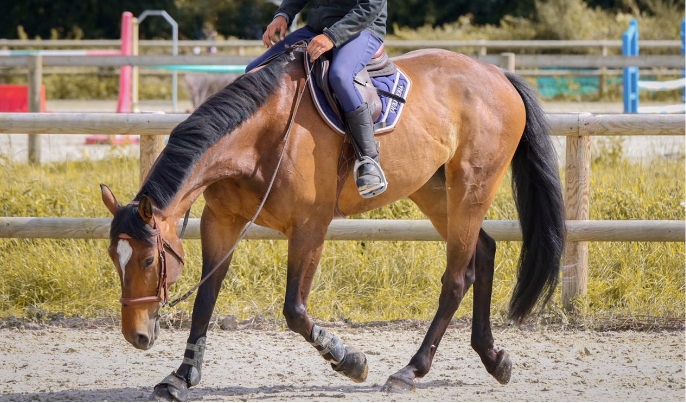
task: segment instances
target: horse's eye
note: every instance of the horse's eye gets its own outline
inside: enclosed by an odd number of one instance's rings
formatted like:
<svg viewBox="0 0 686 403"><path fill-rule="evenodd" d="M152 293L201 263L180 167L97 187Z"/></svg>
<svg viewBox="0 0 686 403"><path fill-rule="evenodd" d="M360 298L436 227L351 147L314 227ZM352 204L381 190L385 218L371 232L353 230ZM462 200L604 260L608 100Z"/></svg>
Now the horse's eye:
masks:
<svg viewBox="0 0 686 403"><path fill-rule="evenodd" d="M144 263L144 268L146 269L152 266L154 262L154 257L150 257L146 259Z"/></svg>

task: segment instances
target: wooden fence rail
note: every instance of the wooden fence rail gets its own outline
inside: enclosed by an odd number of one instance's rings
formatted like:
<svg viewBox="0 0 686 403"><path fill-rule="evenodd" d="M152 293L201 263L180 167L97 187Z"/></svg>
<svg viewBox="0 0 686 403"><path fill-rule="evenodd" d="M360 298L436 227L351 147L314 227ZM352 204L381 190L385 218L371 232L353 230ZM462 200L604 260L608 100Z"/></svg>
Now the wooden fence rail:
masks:
<svg viewBox="0 0 686 403"><path fill-rule="evenodd" d="M103 113L0 113L0 133L11 134L126 134L149 135L168 135L174 127L187 118L189 114ZM611 136L615 135L634 136L684 135L684 115L672 114L602 114L580 113L547 114L552 127L552 136Z"/></svg>
<svg viewBox="0 0 686 403"><path fill-rule="evenodd" d="M653 242L686 242L686 227L684 221L670 220L634 220L620 221L586 220L582 221L570 220L567 224L567 240L575 242L582 241L630 241ZM0 217L0 238L90 239L108 239L111 219L107 218L67 218L45 217ZM329 227L326 240L374 241L442 241L441 237L428 220L346 219L348 220L334 220ZM518 221L512 220L485 220L482 227L497 241L521 241L522 239ZM245 239L261 240L287 239L284 235L274 230L255 225L248 230ZM189 220L185 237L189 239L200 239L200 219L193 218ZM176 231L180 233L181 223Z"/></svg>
<svg viewBox="0 0 686 403"><path fill-rule="evenodd" d="M44 66L81 66L118 67L127 65L136 66L197 65L247 65L255 56L227 55L154 55L132 56L71 56L45 55L42 62ZM607 56L599 55L516 55L516 62L517 68L539 68L556 67L579 68L626 67L653 68L659 67L672 68L680 68L684 66L684 55L647 55L631 56L611 55ZM13 56L0 56L0 67L25 67L29 65L32 56L17 55ZM500 54L474 56L487 63L501 65L501 55Z"/></svg>
<svg viewBox="0 0 686 403"><path fill-rule="evenodd" d="M586 293L588 266L588 241L649 241L684 242L686 223L682 221L588 221L590 184L590 136L633 135L684 135L684 115L596 115L588 113L549 114L553 135L567 137L565 199L568 234L562 273L562 298L566 309L573 309L572 300L577 295ZM182 114L166 115L162 114L28 113L0 113L0 133L29 134L141 134L141 178L145 175L164 143L160 140L189 115ZM107 236L108 219L20 218L0 218L0 237L103 238ZM327 239L440 240L428 222L420 220L389 223L382 221L349 220L333 222ZM485 221L484 228L497 240L520 240L517 221ZM278 234L256 227L250 235L254 239L280 239ZM189 237L197 237L197 221L192 221ZM355 229L347 226L362 226Z"/></svg>
<svg viewBox="0 0 686 403"><path fill-rule="evenodd" d="M384 42L387 47L410 49L415 48L479 48L503 50L520 49L545 49L592 48L600 49L605 48L622 49L622 40L397 40L389 39ZM120 40L36 40L0 39L0 48L80 48L85 49L104 48L118 48L122 45ZM192 48L197 46L203 48L214 46L221 49L230 48L238 49L254 47L263 48L262 40L227 40L221 41L199 40L178 40L178 46ZM676 40L641 40L641 48L663 48L680 50L682 41ZM172 40L140 40L138 45L142 48L172 48Z"/></svg>

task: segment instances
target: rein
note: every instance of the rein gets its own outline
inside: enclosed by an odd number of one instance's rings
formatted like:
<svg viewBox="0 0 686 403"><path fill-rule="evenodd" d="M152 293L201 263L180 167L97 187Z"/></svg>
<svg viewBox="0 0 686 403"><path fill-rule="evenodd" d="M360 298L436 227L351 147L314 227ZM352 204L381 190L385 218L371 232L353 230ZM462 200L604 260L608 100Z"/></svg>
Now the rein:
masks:
<svg viewBox="0 0 686 403"><path fill-rule="evenodd" d="M153 296L128 298L121 297L120 301L123 306L127 306L153 302L162 302L162 307L167 306L172 307L185 300L210 278L229 257L233 253L239 242L245 235L250 227L258 217L270 193L283 160L297 112L311 75L310 71L301 89L297 94L292 114L289 120L283 142L283 146L276 166L266 191L257 210L249 222L245 226L232 247L208 273L204 275L198 283L181 296L169 302L169 286L168 282L166 253L167 249L181 264L185 264L183 254L179 254L163 236L158 227L157 221L153 215L153 221L160 264L160 268L157 294ZM190 208L185 215L180 238L183 239L190 212ZM124 233L119 235L119 239L132 239L128 234ZM296 43L292 48L307 46ZM137 200L129 205L138 205Z"/></svg>
<svg viewBox="0 0 686 403"><path fill-rule="evenodd" d="M231 248L207 274L203 276L199 282L185 293L179 297L170 302L164 299L162 307L167 305L171 308L191 296L201 285L207 281L232 254L240 241L245 235L250 227L255 221L259 215L271 191L284 156L288 143L291 132L303 95L307 88L308 81L310 80L311 74L308 74L301 90L297 95L292 114L287 126L287 129L284 137L283 144L276 167L270 181L267 189L257 210L249 222L247 223ZM294 44L293 48L301 47L304 45Z"/></svg>

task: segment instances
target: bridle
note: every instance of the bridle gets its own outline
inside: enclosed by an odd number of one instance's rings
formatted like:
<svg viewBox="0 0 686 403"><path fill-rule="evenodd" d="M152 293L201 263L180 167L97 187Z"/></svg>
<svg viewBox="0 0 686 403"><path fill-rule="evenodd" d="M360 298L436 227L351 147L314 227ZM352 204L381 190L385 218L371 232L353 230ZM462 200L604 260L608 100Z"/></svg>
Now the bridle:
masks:
<svg viewBox="0 0 686 403"><path fill-rule="evenodd" d="M157 295L145 297L127 298L120 298L121 305L126 306L152 302L162 302L162 307L167 306L172 307L186 299L211 277L231 255L240 241L245 235L250 227L258 217L271 191L286 151L291 132L301 100L307 88L307 84L311 77L311 70L306 75L305 81L301 89L297 91L292 113L287 125L282 148L273 174L267 189L257 210L250 221L246 224L232 247L199 282L185 293L172 301L168 302L168 285L165 248L169 250L183 266L184 262L183 254L177 253L169 242L165 240L158 228L157 222L153 213L153 221L160 262L160 270ZM190 209L186 214L180 238L183 238ZM305 48L307 44L302 41L293 45L292 48ZM119 235L119 239L131 239L128 234L123 233ZM139 203L135 201L129 204L134 206Z"/></svg>
<svg viewBox="0 0 686 403"><path fill-rule="evenodd" d="M157 290L157 295L150 296L126 298L122 296L120 299L122 306L129 306L154 302L162 302L162 306L166 305L168 300L169 294L168 274L167 265L167 251L179 261L183 266L185 263L183 253L177 252L171 244L165 239L160 230L157 221L153 213L153 224L152 228L154 232L155 239L159 262L159 272ZM120 233L117 238L128 240L133 238L125 233ZM135 201L128 204L131 206L137 206L139 202Z"/></svg>

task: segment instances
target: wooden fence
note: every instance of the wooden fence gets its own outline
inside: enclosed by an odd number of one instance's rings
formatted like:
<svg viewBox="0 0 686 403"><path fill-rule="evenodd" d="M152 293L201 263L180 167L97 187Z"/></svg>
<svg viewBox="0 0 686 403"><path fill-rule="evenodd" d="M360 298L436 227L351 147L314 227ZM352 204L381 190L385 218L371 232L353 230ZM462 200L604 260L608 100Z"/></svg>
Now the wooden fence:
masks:
<svg viewBox="0 0 686 403"><path fill-rule="evenodd" d="M122 56L80 56L58 55L15 55L11 56L0 56L0 67L26 67L30 65L31 58L42 57L42 66L60 66L65 67L72 66L117 67L126 65L139 66L196 65L246 65L255 58L251 56L229 55L156 55ZM516 56L517 67L538 68L564 67L569 68L616 68L625 67L654 68L662 67L667 68L683 68L685 57L681 55L645 55L633 56L611 55L528 55L524 54ZM502 57L499 53L474 57L485 62L502 66Z"/></svg>
<svg viewBox="0 0 686 403"><path fill-rule="evenodd" d="M601 55L543 55L523 54L515 56L515 53L487 54L484 50L474 57L487 63L494 64L511 71L515 71L515 63L518 70L527 75L556 75L561 73L539 69L560 68L565 69L594 68L595 72L584 72L599 76L599 95L604 93L609 69L632 67L647 69L661 68L664 74L669 68L672 73L677 69L682 69L686 60L683 55L646 55L634 56L608 55L606 46ZM133 66L137 69L141 67L188 66L220 66L231 67L237 71L241 71L254 57L241 54L235 55L173 55L105 56L43 55L39 54L0 56L0 68L28 68L29 82L32 86L40 85L44 67L62 68L67 67L112 67ZM412 47L446 47L455 41L401 41L397 44ZM502 42L520 46L528 41L490 41L496 43ZM653 41L662 46L672 47L674 41ZM174 96L172 101L175 109L177 101L175 84L172 89ZM137 90L132 90L137 99ZM546 42L562 42L560 41L542 41ZM573 43L583 41L567 41Z"/></svg>
<svg viewBox="0 0 686 403"><path fill-rule="evenodd" d="M577 220L567 220L567 241L574 242L602 241L683 242L686 238L683 221L673 220L629 220L625 221ZM0 238L63 239L108 239L111 219L107 218L66 218L44 217L0 217ZM333 221L328 229L326 236L326 240L371 241L443 241L429 220L342 219ZM522 241L518 220L488 220L483 222L483 228L497 241ZM245 239L254 240L286 240L284 235L272 229L254 225L246 233ZM200 218L190 218L185 236L186 239L200 239ZM183 224L179 223L178 232Z"/></svg>
<svg viewBox="0 0 686 403"><path fill-rule="evenodd" d="M387 47L402 49L435 48L449 48L453 49L474 48L479 49L478 54L487 54L489 50L508 51L515 49L531 50L546 49L600 49L602 54L603 49L622 49L622 40L395 40L389 39L384 41ZM0 48L81 48L85 49L106 48L120 48L121 40L34 40L0 39ZM240 54L247 48L258 48L262 50L264 45L261 40L227 40L221 41L199 40L178 40L178 47L190 49L195 47L206 48L213 46L222 49L234 50ZM641 41L641 48L656 48L680 50L681 42L676 38L675 40L647 40ZM138 45L142 48L172 48L172 40L140 40Z"/></svg>
<svg viewBox="0 0 686 403"><path fill-rule="evenodd" d="M565 306L571 310L573 296L586 293L588 264L588 241L643 241L684 242L686 238L686 223L682 221L589 221L590 161L591 136L634 135L648 136L661 135L684 135L684 115L596 115L588 113L549 114L554 136L567 136L565 198L568 235L562 271L563 282L562 293ZM164 145L163 137L189 115L91 113L0 113L0 133L37 135L44 134L141 134L141 178L145 175ZM0 238L106 238L110 219L86 219L6 217L0 219ZM428 221L343 220L332 223L326 239L377 240L441 240ZM518 223L514 221L485 221L484 228L497 240L521 240ZM256 226L248 236L253 239L281 239L282 235ZM198 221L192 219L188 237L199 237Z"/></svg>

